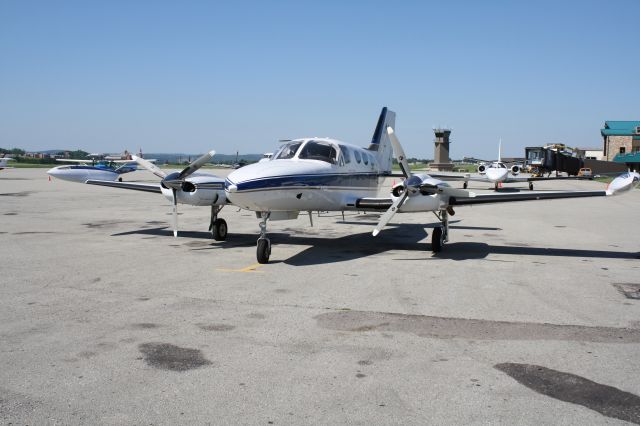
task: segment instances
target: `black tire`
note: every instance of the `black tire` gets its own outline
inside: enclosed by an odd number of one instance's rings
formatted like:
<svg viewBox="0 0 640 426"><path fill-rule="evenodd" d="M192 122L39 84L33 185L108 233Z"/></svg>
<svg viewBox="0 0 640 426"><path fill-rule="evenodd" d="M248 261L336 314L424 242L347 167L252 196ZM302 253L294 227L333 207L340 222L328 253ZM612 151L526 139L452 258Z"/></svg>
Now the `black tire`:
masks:
<svg viewBox="0 0 640 426"><path fill-rule="evenodd" d="M443 246L443 231L442 227L435 227L432 233L432 252L437 253L441 251Z"/></svg>
<svg viewBox="0 0 640 426"><path fill-rule="evenodd" d="M529 185L529 190L533 190L533 183L530 182Z"/></svg>
<svg viewBox="0 0 640 426"><path fill-rule="evenodd" d="M223 219L216 219L213 224L212 235L214 240L218 241L222 241L226 240L227 234L228 229L226 221Z"/></svg>
<svg viewBox="0 0 640 426"><path fill-rule="evenodd" d="M264 238L259 238L257 244L257 259L258 263L263 264L268 263L270 254L270 244L268 239Z"/></svg>
<svg viewBox="0 0 640 426"><path fill-rule="evenodd" d="M468 184L466 183L468 182L464 182L463 185L463 189L467 189Z"/></svg>

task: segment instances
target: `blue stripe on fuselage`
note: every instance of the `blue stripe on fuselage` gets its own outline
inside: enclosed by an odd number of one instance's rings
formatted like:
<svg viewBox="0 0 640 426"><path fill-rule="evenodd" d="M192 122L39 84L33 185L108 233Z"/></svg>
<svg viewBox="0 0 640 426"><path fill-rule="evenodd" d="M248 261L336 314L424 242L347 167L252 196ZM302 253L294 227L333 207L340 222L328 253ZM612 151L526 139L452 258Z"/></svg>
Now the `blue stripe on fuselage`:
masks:
<svg viewBox="0 0 640 426"><path fill-rule="evenodd" d="M342 173L338 174L318 174L300 175L274 176L256 179L240 182L236 184L227 179L225 181L226 190L231 185L237 185L237 192L245 191L310 187L363 188L376 188L378 184L378 179L383 176L376 173L363 173L349 174Z"/></svg>

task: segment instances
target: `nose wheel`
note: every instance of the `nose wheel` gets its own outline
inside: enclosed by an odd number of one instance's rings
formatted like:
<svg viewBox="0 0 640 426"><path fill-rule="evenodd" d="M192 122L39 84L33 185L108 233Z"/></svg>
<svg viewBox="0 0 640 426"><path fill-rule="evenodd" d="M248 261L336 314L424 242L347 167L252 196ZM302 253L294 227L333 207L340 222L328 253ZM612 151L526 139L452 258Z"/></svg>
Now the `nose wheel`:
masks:
<svg viewBox="0 0 640 426"><path fill-rule="evenodd" d="M260 228L260 236L257 242L257 259L258 263L263 264L268 263L271 252L271 245L270 240L266 237L267 225L267 221L269 217L269 212L262 212L261 217L262 219L259 224Z"/></svg>

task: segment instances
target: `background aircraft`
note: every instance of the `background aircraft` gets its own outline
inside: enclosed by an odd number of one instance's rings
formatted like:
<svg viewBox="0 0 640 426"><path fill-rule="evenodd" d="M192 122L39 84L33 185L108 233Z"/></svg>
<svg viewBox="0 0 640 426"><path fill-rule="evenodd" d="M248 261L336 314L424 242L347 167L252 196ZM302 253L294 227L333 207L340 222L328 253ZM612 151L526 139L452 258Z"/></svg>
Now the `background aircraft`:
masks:
<svg viewBox="0 0 640 426"><path fill-rule="evenodd" d="M98 160L94 158L84 160L64 159L56 159L60 162L72 163L74 164L58 166L50 169L47 172L49 176L73 182L83 183L90 179L94 179L112 181L122 181L122 175L137 170L137 165L135 161L129 160Z"/></svg>
<svg viewBox="0 0 640 426"><path fill-rule="evenodd" d="M5 157L1 158L0 159L0 170L5 169L9 169L14 167L11 167L7 166L7 162L11 160L13 160L13 158Z"/></svg>
<svg viewBox="0 0 640 426"><path fill-rule="evenodd" d="M490 161L480 160L473 158L468 160L479 163L477 170L481 177L475 177L468 174L463 176L443 175L430 175L433 177L440 178L444 180L463 180L463 188L467 189L469 181L486 182L493 184L496 191L504 183L528 182L530 191L534 189L533 182L546 180L581 179L591 179L591 177L518 177L522 170L522 166L518 164L512 164L509 168L501 159L501 139L499 143L498 161Z"/></svg>

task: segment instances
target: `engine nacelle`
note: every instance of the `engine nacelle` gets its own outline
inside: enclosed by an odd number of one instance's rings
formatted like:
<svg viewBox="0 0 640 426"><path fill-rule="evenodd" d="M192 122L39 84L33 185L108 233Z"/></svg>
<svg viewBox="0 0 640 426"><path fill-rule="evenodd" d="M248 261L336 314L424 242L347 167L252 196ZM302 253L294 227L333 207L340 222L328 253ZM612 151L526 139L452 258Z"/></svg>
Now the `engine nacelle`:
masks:
<svg viewBox="0 0 640 426"><path fill-rule="evenodd" d="M520 166L516 165L513 165L511 168L511 173L514 175L520 174L521 170Z"/></svg>
<svg viewBox="0 0 640 426"><path fill-rule="evenodd" d="M479 174L485 174L486 170L486 165L484 164L480 164L477 169Z"/></svg>

